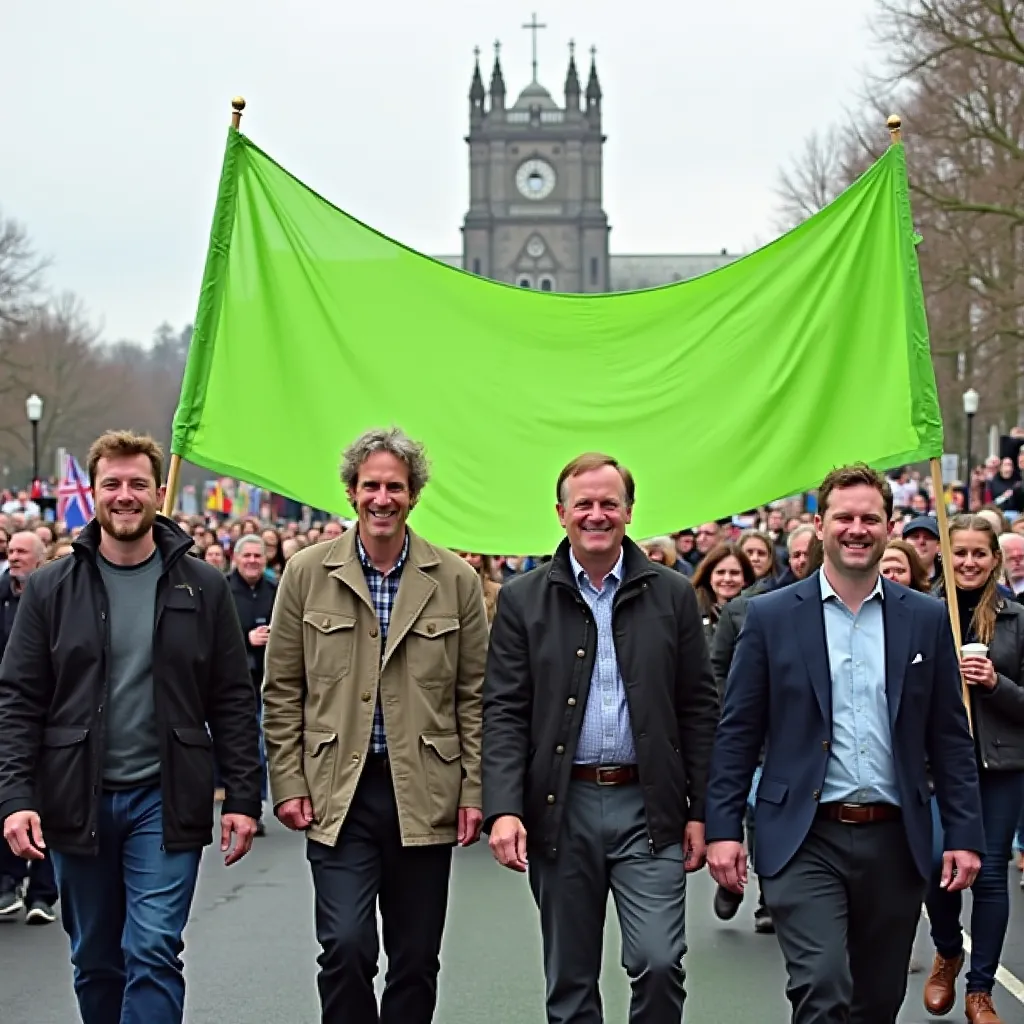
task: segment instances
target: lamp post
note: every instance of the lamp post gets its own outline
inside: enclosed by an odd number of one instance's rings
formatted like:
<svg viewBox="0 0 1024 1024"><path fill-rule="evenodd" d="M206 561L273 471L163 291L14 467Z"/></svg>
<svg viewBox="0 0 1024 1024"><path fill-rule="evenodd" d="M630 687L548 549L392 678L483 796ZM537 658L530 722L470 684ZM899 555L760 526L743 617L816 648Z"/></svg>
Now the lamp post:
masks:
<svg viewBox="0 0 1024 1024"><path fill-rule="evenodd" d="M43 400L34 393L26 399L26 413L31 424L32 436L32 479L33 485L39 478L38 426L43 412Z"/></svg>
<svg viewBox="0 0 1024 1024"><path fill-rule="evenodd" d="M971 387L962 395L963 407L966 417L966 467L965 471L966 481L965 511L970 512L971 498L972 444L973 420L979 409L980 399L979 393Z"/></svg>

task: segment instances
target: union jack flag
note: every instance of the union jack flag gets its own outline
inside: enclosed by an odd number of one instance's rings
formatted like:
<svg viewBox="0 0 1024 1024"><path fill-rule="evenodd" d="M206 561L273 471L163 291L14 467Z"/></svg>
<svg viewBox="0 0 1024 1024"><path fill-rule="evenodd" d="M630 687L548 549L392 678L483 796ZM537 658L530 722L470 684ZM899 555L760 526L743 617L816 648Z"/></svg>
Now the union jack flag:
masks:
<svg viewBox="0 0 1024 1024"><path fill-rule="evenodd" d="M68 531L85 526L93 517L95 513L93 496L89 488L87 477L72 454L68 453L65 457L64 473L59 483L57 509L57 519L63 521Z"/></svg>

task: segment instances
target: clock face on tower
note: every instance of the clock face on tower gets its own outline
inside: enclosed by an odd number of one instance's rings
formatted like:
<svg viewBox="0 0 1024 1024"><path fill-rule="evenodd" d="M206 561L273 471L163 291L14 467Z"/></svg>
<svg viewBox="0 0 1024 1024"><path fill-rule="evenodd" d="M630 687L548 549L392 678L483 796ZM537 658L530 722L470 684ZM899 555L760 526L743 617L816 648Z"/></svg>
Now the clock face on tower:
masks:
<svg viewBox="0 0 1024 1024"><path fill-rule="evenodd" d="M556 175L554 169L544 160L537 158L532 158L525 161L516 171L515 180L519 192L527 199L537 201L547 198L554 189L556 182Z"/></svg>

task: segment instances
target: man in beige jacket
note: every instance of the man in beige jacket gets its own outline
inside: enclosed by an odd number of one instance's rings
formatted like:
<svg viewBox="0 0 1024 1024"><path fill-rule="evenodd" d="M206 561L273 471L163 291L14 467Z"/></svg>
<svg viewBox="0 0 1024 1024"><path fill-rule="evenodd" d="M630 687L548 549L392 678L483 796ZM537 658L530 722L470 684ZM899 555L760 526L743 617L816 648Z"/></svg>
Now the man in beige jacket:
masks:
<svg viewBox="0 0 1024 1024"><path fill-rule="evenodd" d="M456 554L433 546L407 529L406 520L427 482L428 468L422 447L397 429L368 431L343 454L342 478L358 519L357 526L336 540L309 547L291 558L279 586L267 647L263 721L275 815L289 828L305 832L315 892L316 931L322 950L318 982L323 1024L429 1024L433 1017L453 844L468 846L480 837L482 690L488 633L479 579ZM388 972L379 1014L373 984L379 956L376 911L379 900Z"/></svg>

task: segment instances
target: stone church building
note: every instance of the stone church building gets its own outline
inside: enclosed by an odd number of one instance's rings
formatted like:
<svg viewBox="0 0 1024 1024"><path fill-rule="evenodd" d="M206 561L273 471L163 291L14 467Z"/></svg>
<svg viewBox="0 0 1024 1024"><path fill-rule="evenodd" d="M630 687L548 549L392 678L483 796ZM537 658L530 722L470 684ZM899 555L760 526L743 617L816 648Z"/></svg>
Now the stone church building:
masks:
<svg viewBox="0 0 1024 1024"><path fill-rule="evenodd" d="M463 250L460 256L438 256L438 260L495 280L544 291L603 293L655 287L699 276L736 259L736 254L614 254L609 251L610 224L603 203L603 154L606 138L602 121L602 92L593 49L585 87L580 77L571 43L561 105L538 80L535 47L532 80L510 104L500 59L500 46L497 42L489 86L486 90L477 57L469 94L469 207L462 226Z"/></svg>

